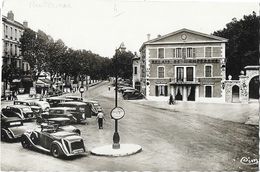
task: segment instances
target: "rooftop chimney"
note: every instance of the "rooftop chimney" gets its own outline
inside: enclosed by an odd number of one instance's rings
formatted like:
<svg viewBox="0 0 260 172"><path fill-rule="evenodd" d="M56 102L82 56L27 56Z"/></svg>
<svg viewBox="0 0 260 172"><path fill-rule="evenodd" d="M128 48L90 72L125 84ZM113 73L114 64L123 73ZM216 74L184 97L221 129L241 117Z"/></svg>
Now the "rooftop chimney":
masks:
<svg viewBox="0 0 260 172"><path fill-rule="evenodd" d="M27 28L28 26L28 22L27 21L23 21L23 26Z"/></svg>
<svg viewBox="0 0 260 172"><path fill-rule="evenodd" d="M150 40L150 36L152 35L148 34L147 35L147 40L149 41Z"/></svg>
<svg viewBox="0 0 260 172"><path fill-rule="evenodd" d="M9 11L7 15L7 19L8 19L13 21L14 19L14 15L12 11Z"/></svg>

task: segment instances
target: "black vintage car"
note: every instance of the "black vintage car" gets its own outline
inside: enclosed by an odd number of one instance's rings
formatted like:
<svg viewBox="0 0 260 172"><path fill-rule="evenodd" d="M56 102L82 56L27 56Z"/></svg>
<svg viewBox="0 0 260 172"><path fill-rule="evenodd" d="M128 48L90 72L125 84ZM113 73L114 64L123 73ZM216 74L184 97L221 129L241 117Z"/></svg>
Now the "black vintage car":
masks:
<svg viewBox="0 0 260 172"><path fill-rule="evenodd" d="M58 126L57 131L65 131L72 132L76 133L80 135L81 133L79 129L71 125L70 124L70 120L69 118L61 117L57 117L55 118L51 118L45 119L41 122L41 126L56 125Z"/></svg>
<svg viewBox="0 0 260 172"><path fill-rule="evenodd" d="M75 107L55 107L50 109L48 114L42 114L42 118L45 119L51 118L62 117L68 118L70 119L70 123L86 123L86 117L84 113L77 113L77 111ZM38 122L41 120L37 119Z"/></svg>
<svg viewBox="0 0 260 172"><path fill-rule="evenodd" d="M98 112L103 112L103 108L101 106L98 102L99 101L91 100L84 100L86 101L82 101L87 104L86 113L87 114L91 114L91 116L97 116Z"/></svg>
<svg viewBox="0 0 260 172"><path fill-rule="evenodd" d="M18 117L17 118L17 114L13 112L12 114L9 114L9 117L7 117L2 114L1 115L1 140L9 142L10 141L14 141L18 140L25 131L29 128L23 125L23 121Z"/></svg>
<svg viewBox="0 0 260 172"><path fill-rule="evenodd" d="M77 119L77 123L79 123L86 122L86 118L91 118L91 114L87 113L87 107L85 102L74 101L71 101L67 102L63 102L57 105L60 107L68 107L73 109L72 111L72 115Z"/></svg>
<svg viewBox="0 0 260 172"><path fill-rule="evenodd" d="M50 105L50 107L57 107L59 103L70 101L73 101L73 99L69 99L62 97L49 97L51 98L47 98L46 100Z"/></svg>
<svg viewBox="0 0 260 172"><path fill-rule="evenodd" d="M123 95L123 99L128 100L142 99L146 97L142 94L142 93L137 90L128 90L124 91Z"/></svg>
<svg viewBox="0 0 260 172"><path fill-rule="evenodd" d="M11 105L13 106L8 106L5 108L4 108L1 110L3 115L7 117L12 117L14 112L15 113L16 113L19 118L25 121L26 120L31 120L36 118L36 117L30 106L22 105Z"/></svg>
<svg viewBox="0 0 260 172"><path fill-rule="evenodd" d="M52 156L56 158L66 156L66 157L84 154L86 151L83 140L83 138L76 133L72 132L64 131L59 131L59 126L57 125L41 125L41 128L37 128L37 129L33 131L29 131L24 133L21 138L21 143L23 147L24 148L33 149L49 153L51 153Z"/></svg>
<svg viewBox="0 0 260 172"><path fill-rule="evenodd" d="M77 101L82 102L83 100L83 98L79 96L67 96L64 98L68 99L72 99L73 101Z"/></svg>
<svg viewBox="0 0 260 172"><path fill-rule="evenodd" d="M26 100L22 101L18 100L15 100L14 103L14 105L20 105L29 106L35 115L35 116L39 116L40 114L43 110L42 111L41 107L37 106L33 103L33 101Z"/></svg>

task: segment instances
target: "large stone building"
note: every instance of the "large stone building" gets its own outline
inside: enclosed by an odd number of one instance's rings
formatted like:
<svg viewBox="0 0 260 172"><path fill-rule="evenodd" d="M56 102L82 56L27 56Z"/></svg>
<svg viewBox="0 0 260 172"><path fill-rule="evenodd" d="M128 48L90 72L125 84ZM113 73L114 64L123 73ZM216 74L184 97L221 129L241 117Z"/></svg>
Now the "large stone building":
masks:
<svg viewBox="0 0 260 172"><path fill-rule="evenodd" d="M225 93L224 89L225 73L225 45L227 39L194 31L186 29L182 29L163 36L158 35L158 37L143 43L140 49L140 58L135 58L133 62L133 82L134 87L138 88L145 94L148 99L168 99L170 94L172 94L176 100L185 101L224 101Z"/></svg>
<svg viewBox="0 0 260 172"><path fill-rule="evenodd" d="M23 73L30 70L30 66L27 62L23 61L23 58L21 54L20 45L20 39L22 35L25 28L29 26L27 22L23 22L23 24L20 23L14 20L14 15L12 11L9 11L7 15L8 16L2 16L2 44L3 48L2 55L2 69L3 69L2 73L8 72L7 70L11 68L21 69ZM21 82L21 78L14 78L17 76L12 76L14 80L10 82L6 81L6 78L2 77L2 95L4 95L4 91L7 90L12 90L12 85L14 85L14 83Z"/></svg>

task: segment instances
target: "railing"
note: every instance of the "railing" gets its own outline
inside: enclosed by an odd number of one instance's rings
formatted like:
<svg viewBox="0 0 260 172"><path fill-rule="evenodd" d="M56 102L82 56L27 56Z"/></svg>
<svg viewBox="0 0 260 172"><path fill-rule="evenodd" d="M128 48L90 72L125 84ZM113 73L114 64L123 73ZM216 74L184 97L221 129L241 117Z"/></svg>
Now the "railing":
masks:
<svg viewBox="0 0 260 172"><path fill-rule="evenodd" d="M197 78L171 78L170 81L172 83L181 84L185 84L189 83L194 84L198 84L199 83L199 79Z"/></svg>

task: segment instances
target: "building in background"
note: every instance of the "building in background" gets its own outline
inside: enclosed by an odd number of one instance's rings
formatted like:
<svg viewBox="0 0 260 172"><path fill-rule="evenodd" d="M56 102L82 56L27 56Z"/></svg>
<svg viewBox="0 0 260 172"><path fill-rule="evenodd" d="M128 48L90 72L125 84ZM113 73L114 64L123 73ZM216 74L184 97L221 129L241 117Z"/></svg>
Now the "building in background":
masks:
<svg viewBox="0 0 260 172"><path fill-rule="evenodd" d="M140 79L135 79L134 82L140 82L141 91L145 93L146 97L149 99L165 100L169 99L169 95L172 94L176 100L183 101L224 101L224 82L226 77L225 74L225 45L227 39L190 30L186 29L182 29L163 36L158 35L157 38L150 40L150 35L148 35L148 41L143 43L140 49L140 59L135 58L133 64L134 72L137 68L137 73L133 75L133 78L139 78L136 76L140 76ZM139 64L140 70L138 67Z"/></svg>
<svg viewBox="0 0 260 172"><path fill-rule="evenodd" d="M9 11L7 15L8 16L2 16L2 44L3 48L2 55L2 90L1 95L5 95L5 91L9 92L15 89L20 86L25 87L21 84L24 77L26 81L26 75L27 73L29 76L29 72L30 68L29 63L25 62L21 54L20 45L20 39L22 35L25 28L28 27L28 23L25 20L22 24L14 19L14 15L12 11ZM31 79L27 78L27 81Z"/></svg>

